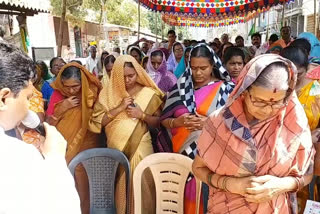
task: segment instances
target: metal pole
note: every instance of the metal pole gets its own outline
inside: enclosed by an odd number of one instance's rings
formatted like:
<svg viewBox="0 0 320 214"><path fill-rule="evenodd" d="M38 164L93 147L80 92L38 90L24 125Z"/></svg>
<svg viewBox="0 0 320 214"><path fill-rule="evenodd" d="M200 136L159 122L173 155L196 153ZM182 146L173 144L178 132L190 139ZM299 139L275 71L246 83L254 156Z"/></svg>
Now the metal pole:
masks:
<svg viewBox="0 0 320 214"><path fill-rule="evenodd" d="M282 7L283 5L282 12L282 25L281 23L282 26L281 27L285 26L284 20L284 16L285 6L283 3Z"/></svg>
<svg viewBox="0 0 320 214"><path fill-rule="evenodd" d="M268 16L267 28L266 41L268 41L269 35L270 21L270 12L269 10L267 14Z"/></svg>
<svg viewBox="0 0 320 214"><path fill-rule="evenodd" d="M164 39L164 22L161 18L161 38L163 42Z"/></svg>
<svg viewBox="0 0 320 214"><path fill-rule="evenodd" d="M156 18L155 22L156 26L155 25L156 30L155 28L156 36L156 42L158 42L158 15L159 14L155 13L155 20Z"/></svg>
<svg viewBox="0 0 320 214"><path fill-rule="evenodd" d="M317 3L316 5L317 0L314 0L314 35L317 36L317 9L316 11L317 7Z"/></svg>
<svg viewBox="0 0 320 214"><path fill-rule="evenodd" d="M138 5L138 40L140 40L140 3L141 5L140 1L141 0L139 0Z"/></svg>

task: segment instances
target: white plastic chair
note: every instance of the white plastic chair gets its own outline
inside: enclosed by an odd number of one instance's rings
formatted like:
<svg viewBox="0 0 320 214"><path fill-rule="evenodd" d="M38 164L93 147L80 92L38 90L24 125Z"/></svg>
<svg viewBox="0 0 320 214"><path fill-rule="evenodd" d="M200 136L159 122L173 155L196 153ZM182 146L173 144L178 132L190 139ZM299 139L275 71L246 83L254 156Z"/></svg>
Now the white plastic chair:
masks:
<svg viewBox="0 0 320 214"><path fill-rule="evenodd" d="M142 175L145 169L149 167L151 171L153 176L156 189L156 214L163 214L167 213L184 214L184 192L186 181L189 175L192 171L192 166L193 160L185 156L180 154L170 153L157 153L148 156L141 161L136 168L133 175L134 203L134 207L135 213L142 213L141 210L141 181ZM197 214L199 213L200 202L201 186L201 181L196 178L196 187L197 193L196 202Z"/></svg>

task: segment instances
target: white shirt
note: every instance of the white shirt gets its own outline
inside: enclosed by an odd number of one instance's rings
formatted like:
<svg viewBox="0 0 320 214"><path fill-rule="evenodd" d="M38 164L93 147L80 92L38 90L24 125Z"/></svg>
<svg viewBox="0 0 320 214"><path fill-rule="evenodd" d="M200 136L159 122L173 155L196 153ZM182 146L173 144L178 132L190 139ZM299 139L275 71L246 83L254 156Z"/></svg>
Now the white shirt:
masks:
<svg viewBox="0 0 320 214"><path fill-rule="evenodd" d="M88 71L96 76L98 76L98 60L97 58L93 59L90 55L89 57L87 57L86 63L86 67Z"/></svg>
<svg viewBox="0 0 320 214"><path fill-rule="evenodd" d="M27 144L15 138L10 137L5 134L3 129L0 126L0 170L1 174L0 179L0 214L80 214L80 202L78 194L75 188L74 180L68 169L64 158L56 158L44 159L36 148L32 145Z"/></svg>

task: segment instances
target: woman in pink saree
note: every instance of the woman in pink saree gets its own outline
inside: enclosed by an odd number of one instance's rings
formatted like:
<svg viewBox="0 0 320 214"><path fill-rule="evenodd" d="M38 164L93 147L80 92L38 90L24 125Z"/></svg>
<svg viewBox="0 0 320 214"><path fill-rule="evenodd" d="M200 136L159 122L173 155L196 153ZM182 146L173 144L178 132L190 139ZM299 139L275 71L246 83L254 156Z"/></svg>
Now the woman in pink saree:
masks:
<svg viewBox="0 0 320 214"><path fill-rule="evenodd" d="M246 65L238 79L238 84L231 95L225 107L220 110L214 112L206 122L198 142L198 152L193 165L194 175L210 186L208 213L249 214L264 214L279 213L284 214L297 213L296 198L296 192L310 182L313 170L314 151L307 119L294 91L294 87L296 83L296 68L291 62L277 55L269 54L256 57Z"/></svg>

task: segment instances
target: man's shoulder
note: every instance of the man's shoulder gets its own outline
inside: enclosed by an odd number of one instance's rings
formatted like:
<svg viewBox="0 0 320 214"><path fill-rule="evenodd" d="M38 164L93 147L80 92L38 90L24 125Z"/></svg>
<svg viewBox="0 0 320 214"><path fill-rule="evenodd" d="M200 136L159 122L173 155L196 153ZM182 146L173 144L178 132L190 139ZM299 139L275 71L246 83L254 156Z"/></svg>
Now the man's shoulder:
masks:
<svg viewBox="0 0 320 214"><path fill-rule="evenodd" d="M21 160L32 159L37 159L41 157L40 153L33 145L29 144L26 143L16 138L12 137L9 136L5 134L1 134L0 137L0 155L0 159L7 157L7 158L10 156L17 160L17 159Z"/></svg>

